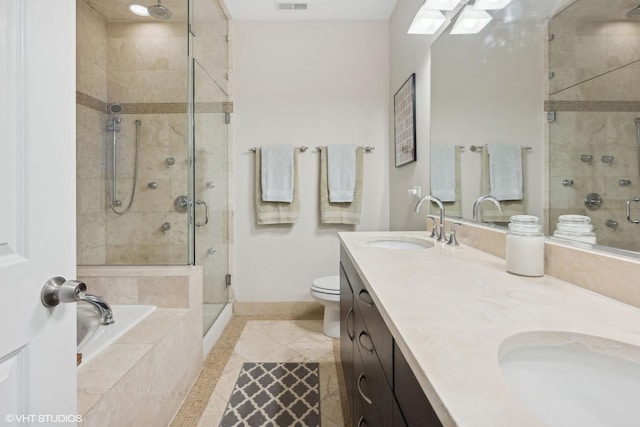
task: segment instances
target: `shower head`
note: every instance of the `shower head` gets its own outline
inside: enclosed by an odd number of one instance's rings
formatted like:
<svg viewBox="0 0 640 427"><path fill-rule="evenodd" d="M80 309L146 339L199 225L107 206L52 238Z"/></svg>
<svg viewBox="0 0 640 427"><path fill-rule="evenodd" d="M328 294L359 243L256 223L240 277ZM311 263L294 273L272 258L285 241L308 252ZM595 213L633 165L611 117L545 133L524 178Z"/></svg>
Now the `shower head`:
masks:
<svg viewBox="0 0 640 427"><path fill-rule="evenodd" d="M116 103L112 103L111 105L110 103L109 109L111 113L120 113L122 110L122 108L120 104Z"/></svg>
<svg viewBox="0 0 640 427"><path fill-rule="evenodd" d="M158 0L158 4L150 6L147 8L149 15L157 19L166 20L170 19L172 16L172 12L167 8L161 5L161 0Z"/></svg>
<svg viewBox="0 0 640 427"><path fill-rule="evenodd" d="M635 8L629 11L626 15L627 18L632 19L640 19L640 5Z"/></svg>

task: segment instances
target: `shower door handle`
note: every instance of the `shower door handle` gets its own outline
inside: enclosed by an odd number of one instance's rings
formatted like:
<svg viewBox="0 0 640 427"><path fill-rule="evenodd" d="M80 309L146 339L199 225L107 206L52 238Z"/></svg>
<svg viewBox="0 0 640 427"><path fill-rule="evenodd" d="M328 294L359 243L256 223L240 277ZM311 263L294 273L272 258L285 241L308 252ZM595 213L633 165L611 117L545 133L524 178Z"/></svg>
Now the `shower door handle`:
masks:
<svg viewBox="0 0 640 427"><path fill-rule="evenodd" d="M634 202L636 203L640 202L640 198L635 197L637 198L631 198L626 201L626 218L629 223L638 224L640 224L640 220L634 219L631 218L631 203Z"/></svg>
<svg viewBox="0 0 640 427"><path fill-rule="evenodd" d="M208 224L209 220L209 207L207 203L205 201L201 200L196 200L196 205L203 205L205 209L205 218L204 222L194 222L194 225L198 227L204 226L204 225ZM195 213L194 211L194 215L195 217Z"/></svg>

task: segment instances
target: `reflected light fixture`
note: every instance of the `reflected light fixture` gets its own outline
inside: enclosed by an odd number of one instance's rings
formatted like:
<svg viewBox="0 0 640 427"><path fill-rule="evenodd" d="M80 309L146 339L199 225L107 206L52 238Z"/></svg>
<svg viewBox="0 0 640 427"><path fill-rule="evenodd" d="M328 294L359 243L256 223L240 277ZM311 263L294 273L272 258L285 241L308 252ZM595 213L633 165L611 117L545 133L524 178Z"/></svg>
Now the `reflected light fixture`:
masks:
<svg viewBox="0 0 640 427"><path fill-rule="evenodd" d="M452 11L459 4L459 0L426 0L423 7L427 9Z"/></svg>
<svg viewBox="0 0 640 427"><path fill-rule="evenodd" d="M450 34L454 35L459 34L475 34L479 32L491 21L492 17L485 10L477 10L469 6L465 6L461 13L457 18L452 29L451 28Z"/></svg>
<svg viewBox="0 0 640 427"><path fill-rule="evenodd" d="M416 14L407 33L410 34L428 34L430 35L435 34L446 20L445 16L438 10L432 10L423 5Z"/></svg>
<svg viewBox="0 0 640 427"><path fill-rule="evenodd" d="M133 14L140 16L150 16L147 7L139 4L131 3L127 5L129 9Z"/></svg>
<svg viewBox="0 0 640 427"><path fill-rule="evenodd" d="M474 4L474 9L479 10L496 10L501 9L508 5L511 0L477 0Z"/></svg>

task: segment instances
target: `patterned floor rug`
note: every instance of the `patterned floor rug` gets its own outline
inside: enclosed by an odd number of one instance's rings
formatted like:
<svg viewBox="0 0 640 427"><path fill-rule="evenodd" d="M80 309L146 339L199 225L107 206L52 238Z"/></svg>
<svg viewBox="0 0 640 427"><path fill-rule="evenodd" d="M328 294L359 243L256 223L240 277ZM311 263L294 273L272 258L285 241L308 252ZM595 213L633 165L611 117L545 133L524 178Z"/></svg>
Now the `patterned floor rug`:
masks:
<svg viewBox="0 0 640 427"><path fill-rule="evenodd" d="M219 427L227 427L244 426L255 427L259 426L272 427L294 426L301 427L320 427L320 417L319 363L244 363L233 390Z"/></svg>

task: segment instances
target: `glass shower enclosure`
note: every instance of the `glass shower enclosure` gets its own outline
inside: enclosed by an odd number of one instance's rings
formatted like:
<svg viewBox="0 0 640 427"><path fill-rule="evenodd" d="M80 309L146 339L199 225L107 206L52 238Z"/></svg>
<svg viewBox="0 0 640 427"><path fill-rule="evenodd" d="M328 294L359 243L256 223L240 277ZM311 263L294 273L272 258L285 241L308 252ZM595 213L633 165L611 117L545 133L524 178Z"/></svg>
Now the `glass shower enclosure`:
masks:
<svg viewBox="0 0 640 427"><path fill-rule="evenodd" d="M229 96L228 71L228 19L223 7L215 0L165 0L162 5L170 12L160 17L134 15L124 2L116 0L77 0L77 265L123 266L128 265L202 265L204 272L204 334L208 330L220 310L228 300L230 206L229 201L229 122L232 105Z"/></svg>

